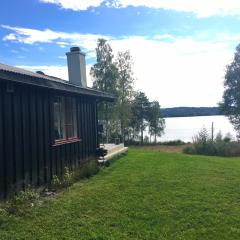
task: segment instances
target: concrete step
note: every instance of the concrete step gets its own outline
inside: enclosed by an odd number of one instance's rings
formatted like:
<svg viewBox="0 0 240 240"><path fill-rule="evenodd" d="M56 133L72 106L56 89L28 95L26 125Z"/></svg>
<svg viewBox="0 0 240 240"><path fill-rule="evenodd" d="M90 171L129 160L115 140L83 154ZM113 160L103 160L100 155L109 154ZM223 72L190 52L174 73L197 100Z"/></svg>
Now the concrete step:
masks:
<svg viewBox="0 0 240 240"><path fill-rule="evenodd" d="M119 145L113 144L106 144L104 145L100 145L100 147L103 147L108 150L108 154L104 157L105 160L109 160L110 159L127 151L128 151L128 148L123 146L125 145L123 144L117 144Z"/></svg>
<svg viewBox="0 0 240 240"><path fill-rule="evenodd" d="M124 147L120 149L116 149L118 150L112 152L108 154L104 157L105 160L109 160L116 156L117 156L124 153L128 151L128 147Z"/></svg>

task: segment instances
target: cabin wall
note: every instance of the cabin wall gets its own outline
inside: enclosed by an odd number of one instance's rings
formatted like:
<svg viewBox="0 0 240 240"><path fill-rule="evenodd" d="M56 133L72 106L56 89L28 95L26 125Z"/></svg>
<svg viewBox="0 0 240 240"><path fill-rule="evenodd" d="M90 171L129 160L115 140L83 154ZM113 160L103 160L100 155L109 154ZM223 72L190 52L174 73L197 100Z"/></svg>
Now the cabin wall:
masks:
<svg viewBox="0 0 240 240"><path fill-rule="evenodd" d="M94 98L75 96L77 100L78 118L78 129L81 142L70 143L57 146L53 146L54 142L54 137L52 99L53 95L62 95L67 94L46 89L16 84L10 85L2 80L0 82L0 198L4 198L12 193L21 189L28 185L42 185L50 182L53 175L62 176L65 165L71 169L79 167L82 163L90 158L95 157L95 150L97 146L96 125L97 121L96 112L96 103Z"/></svg>

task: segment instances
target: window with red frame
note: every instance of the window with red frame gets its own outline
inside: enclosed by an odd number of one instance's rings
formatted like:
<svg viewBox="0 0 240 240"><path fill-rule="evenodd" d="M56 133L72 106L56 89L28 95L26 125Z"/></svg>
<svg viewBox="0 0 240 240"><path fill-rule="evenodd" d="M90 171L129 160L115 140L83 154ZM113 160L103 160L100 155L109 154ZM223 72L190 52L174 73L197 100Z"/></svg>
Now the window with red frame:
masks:
<svg viewBox="0 0 240 240"><path fill-rule="evenodd" d="M77 113L76 100L73 98L69 97L55 96L54 99L53 103L54 115L54 134L55 142L67 141L68 140L76 139L78 138L77 127Z"/></svg>

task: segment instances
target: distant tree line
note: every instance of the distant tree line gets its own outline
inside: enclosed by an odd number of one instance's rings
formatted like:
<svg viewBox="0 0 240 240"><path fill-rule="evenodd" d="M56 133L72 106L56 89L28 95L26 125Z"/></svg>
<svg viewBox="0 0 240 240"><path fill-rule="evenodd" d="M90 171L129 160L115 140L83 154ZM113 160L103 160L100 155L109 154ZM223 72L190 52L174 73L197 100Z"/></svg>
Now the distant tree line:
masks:
<svg viewBox="0 0 240 240"><path fill-rule="evenodd" d="M109 43L104 39L99 39L96 48L96 62L92 67L90 73L93 79L93 88L107 92L115 95L117 100L113 103L99 103L99 121L103 124L104 130L103 142L115 142L117 138L122 142L138 142L142 143L145 141L151 142L152 141L157 142L157 137L160 137L164 133L165 122L162 116L160 105L158 101L150 101L144 92L134 90L134 84L133 61L129 51L122 52L118 52L116 57L114 57L113 51Z"/></svg>
<svg viewBox="0 0 240 240"><path fill-rule="evenodd" d="M172 117L182 117L199 116L207 116L218 115L222 115L222 113L220 111L219 107L175 107L173 108L164 108L162 109L162 113L163 117L167 118Z"/></svg>

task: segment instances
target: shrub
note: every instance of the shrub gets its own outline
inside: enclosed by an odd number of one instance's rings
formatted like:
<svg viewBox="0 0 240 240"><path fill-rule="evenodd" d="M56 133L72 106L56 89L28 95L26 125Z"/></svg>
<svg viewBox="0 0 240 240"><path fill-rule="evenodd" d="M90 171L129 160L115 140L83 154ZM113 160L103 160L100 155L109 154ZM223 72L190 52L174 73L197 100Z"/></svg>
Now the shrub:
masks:
<svg viewBox="0 0 240 240"><path fill-rule="evenodd" d="M187 146L183 149L183 153L188 154L196 154L196 152L193 146Z"/></svg>
<svg viewBox="0 0 240 240"><path fill-rule="evenodd" d="M159 145L174 146L178 146L187 144L183 141L179 140L175 140L160 142L150 142L152 143L145 141L144 141L143 145L142 145L140 141L129 140L125 142L125 145L127 146L152 146Z"/></svg>
<svg viewBox="0 0 240 240"><path fill-rule="evenodd" d="M232 137L228 134L223 138L223 137L220 131L214 140L210 139L210 138L206 129L204 127L198 134L193 137L193 144L190 146L185 147L183 150L184 153L189 154L212 155L210 156L240 156L240 147L239 143L233 142L231 141Z"/></svg>
<svg viewBox="0 0 240 240"><path fill-rule="evenodd" d="M179 146L187 144L186 143L180 140L172 140L170 141L161 142L158 144L162 145L171 146Z"/></svg>
<svg viewBox="0 0 240 240"><path fill-rule="evenodd" d="M99 171L99 169L97 161L93 160L90 160L85 163L78 169L74 171L74 178L75 180L79 180L84 178L88 178L98 173Z"/></svg>
<svg viewBox="0 0 240 240"><path fill-rule="evenodd" d="M30 187L24 191L21 191L13 196L10 200L6 202L5 206L5 210L9 213L12 214L23 215L29 211L33 206L37 204L40 198L40 194L37 190L31 189Z"/></svg>
<svg viewBox="0 0 240 240"><path fill-rule="evenodd" d="M109 167L110 165L110 161L108 160L107 159L104 163L105 168L106 167Z"/></svg>
<svg viewBox="0 0 240 240"><path fill-rule="evenodd" d="M8 211L7 213L6 209L2 208L0 208L0 228L1 226L4 222L5 222L8 215Z"/></svg>
<svg viewBox="0 0 240 240"><path fill-rule="evenodd" d="M62 186L67 188L71 186L73 183L74 178L73 180L73 174L74 173L70 172L69 168L65 167L64 170L62 185Z"/></svg>
<svg viewBox="0 0 240 240"><path fill-rule="evenodd" d="M63 177L61 181L58 176L54 175L51 182L50 187L50 188L52 191L56 191L61 189L63 188L67 188L71 186L73 184L74 180L73 173L68 169L70 168L66 167L64 168Z"/></svg>
<svg viewBox="0 0 240 240"><path fill-rule="evenodd" d="M50 185L49 188L53 191L57 191L63 188L67 188L71 186L74 182L80 180L84 178L88 178L98 173L99 169L97 162L98 161L92 160L90 160L83 164L77 169L75 169L72 173L66 166L64 169L63 177L61 181L58 176L54 175Z"/></svg>
<svg viewBox="0 0 240 240"><path fill-rule="evenodd" d="M25 191L21 191L17 193L8 201L3 205L3 208L0 208L0 224L6 218L7 214L25 215L30 209L40 202L40 191L29 187ZM92 160L87 162L81 167L73 172L71 172L66 166L64 169L63 178L60 180L58 176L54 175L50 184L49 189L52 191L56 191L61 189L70 187L73 184L74 180L78 180L84 178L88 178L97 173L99 169L97 162Z"/></svg>
<svg viewBox="0 0 240 240"><path fill-rule="evenodd" d="M58 177L59 176L54 175L51 182L50 187L51 190L53 191L57 191L57 190L62 188L62 183Z"/></svg>

